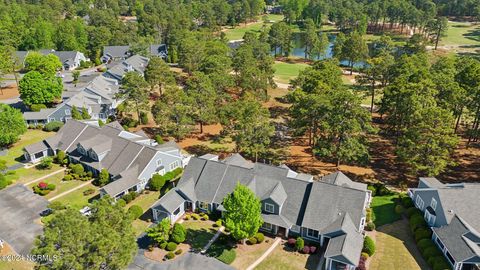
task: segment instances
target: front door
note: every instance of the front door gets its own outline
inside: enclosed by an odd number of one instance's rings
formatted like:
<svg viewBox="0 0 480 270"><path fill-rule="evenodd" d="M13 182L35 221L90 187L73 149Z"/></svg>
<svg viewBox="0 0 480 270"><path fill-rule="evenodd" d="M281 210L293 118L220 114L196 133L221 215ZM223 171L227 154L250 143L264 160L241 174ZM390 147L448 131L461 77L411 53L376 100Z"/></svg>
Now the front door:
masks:
<svg viewBox="0 0 480 270"><path fill-rule="evenodd" d="M188 201L186 201L185 204L185 210L186 212L190 212L193 211L192 204L192 202Z"/></svg>
<svg viewBox="0 0 480 270"><path fill-rule="evenodd" d="M282 227L278 227L277 235L281 237L285 237L286 235L286 229Z"/></svg>

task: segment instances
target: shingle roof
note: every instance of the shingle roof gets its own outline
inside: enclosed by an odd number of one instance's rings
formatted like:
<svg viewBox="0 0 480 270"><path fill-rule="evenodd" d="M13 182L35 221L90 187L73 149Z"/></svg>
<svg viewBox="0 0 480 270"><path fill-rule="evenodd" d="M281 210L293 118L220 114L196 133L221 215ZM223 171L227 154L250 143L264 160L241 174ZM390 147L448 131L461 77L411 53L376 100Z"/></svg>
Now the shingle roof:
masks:
<svg viewBox="0 0 480 270"><path fill-rule="evenodd" d="M59 109L57 108L44 108L46 109L41 109L41 110L37 112L29 111L23 113L23 116L25 120L43 120L48 119L49 116L53 113Z"/></svg>
<svg viewBox="0 0 480 270"><path fill-rule="evenodd" d="M110 56L115 58L119 58L128 57L129 55L130 46L126 45L128 46L104 46L103 53Z"/></svg>
<svg viewBox="0 0 480 270"><path fill-rule="evenodd" d="M123 78L124 74L131 71L135 71L141 73L142 75L149 61L149 59L145 57L138 55L134 55L117 64L108 70L107 69L107 73L114 77L118 80L120 80Z"/></svg>
<svg viewBox="0 0 480 270"><path fill-rule="evenodd" d="M120 174L120 178L106 185L102 188L106 193L112 197L114 197L124 191L137 185L140 181L138 178L139 170L138 171L138 166L135 166L125 171Z"/></svg>
<svg viewBox="0 0 480 270"><path fill-rule="evenodd" d="M176 189L173 189L166 194L157 201L152 207L153 208L160 208L169 213L173 213L181 204L185 202L185 199L178 193Z"/></svg>
<svg viewBox="0 0 480 270"><path fill-rule="evenodd" d="M281 182L277 183L270 193L266 194L262 199L270 198L271 199L279 205L283 205L283 204L287 198L287 194L284 189L282 184L280 183Z"/></svg>
<svg viewBox="0 0 480 270"><path fill-rule="evenodd" d="M326 250L324 256L338 261L352 265L357 265L359 261L363 245L364 238L362 234L356 231L352 231L347 234L340 235L330 239Z"/></svg>
<svg viewBox="0 0 480 270"><path fill-rule="evenodd" d="M469 229L465 226L464 222L456 214L448 225L437 228L432 228L436 234L447 248L450 253L456 261L460 262L471 258L477 256L480 260L480 253L474 253L479 250L472 249L469 245L471 241L463 235L470 233Z"/></svg>
<svg viewBox="0 0 480 270"><path fill-rule="evenodd" d="M48 149L48 147L43 140L39 142L29 145L25 146L24 149L28 154L32 155L36 153L38 153L44 151Z"/></svg>
<svg viewBox="0 0 480 270"><path fill-rule="evenodd" d="M326 175L321 178L321 181L339 186L343 186L365 191L367 190L367 184L359 183L360 182L355 182L348 178L346 175L339 171Z"/></svg>
<svg viewBox="0 0 480 270"><path fill-rule="evenodd" d="M447 185L443 188L438 188L437 190L445 216L447 217L447 220L451 220L455 214L458 215L466 221L471 226L480 233L480 211L472 211L472 209L480 209L480 184L476 183L466 183L461 187L450 187Z"/></svg>

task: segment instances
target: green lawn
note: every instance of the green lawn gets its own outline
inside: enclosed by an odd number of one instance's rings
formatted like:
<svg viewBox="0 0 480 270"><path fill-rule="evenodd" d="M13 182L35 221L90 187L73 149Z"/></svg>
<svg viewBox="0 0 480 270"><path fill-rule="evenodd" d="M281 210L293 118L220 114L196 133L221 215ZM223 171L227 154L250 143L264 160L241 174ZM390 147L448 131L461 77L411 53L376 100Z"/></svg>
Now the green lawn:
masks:
<svg viewBox="0 0 480 270"><path fill-rule="evenodd" d="M294 63L276 62L274 65L275 72L274 77L275 80L281 83L289 83L289 81L297 77L302 70L303 70L310 65L302 63Z"/></svg>
<svg viewBox="0 0 480 270"><path fill-rule="evenodd" d="M187 242L195 249L203 249L210 239L215 235L216 229L212 227L213 221L188 220L183 223L187 231Z"/></svg>
<svg viewBox="0 0 480 270"><path fill-rule="evenodd" d="M151 212L148 212L151 206L158 200L160 196L160 192L156 191L148 191L148 194L144 193L138 196L137 198L126 205L125 209L127 209L133 205L138 205L143 209L144 213L141 218L134 220L132 224L134 231L137 236L144 232L152 223L151 221L152 219Z"/></svg>
<svg viewBox="0 0 480 270"><path fill-rule="evenodd" d="M297 270L304 269L316 269L319 262L320 257L318 254L310 255L302 254L291 250L291 248L287 247L283 244L279 244L267 258L260 263L255 269L258 270L268 270L272 269L279 270L288 270L293 269Z"/></svg>
<svg viewBox="0 0 480 270"><path fill-rule="evenodd" d="M473 24L469 22L449 22L447 32L445 37L440 40L440 45L475 45L480 46L480 26Z"/></svg>
<svg viewBox="0 0 480 270"><path fill-rule="evenodd" d="M248 24L245 27L245 24L241 24L232 29L225 30L226 38L229 40L237 40L242 39L246 32L251 31L255 32L259 32L262 27L263 27L264 23L262 17L259 17L257 21L258 22ZM266 16L270 22L266 23L267 27L271 26L271 22L277 22L283 20L283 15L270 14Z"/></svg>
<svg viewBox="0 0 480 270"><path fill-rule="evenodd" d="M405 220L401 220L381 227L375 232L376 252L371 259L369 269L409 269L413 270L418 269L430 269L430 268L421 256L413 238L409 232L408 222Z"/></svg>
<svg viewBox="0 0 480 270"><path fill-rule="evenodd" d="M97 196L99 192L97 187L90 183L90 184L83 187L68 194L57 199L56 201L63 203L64 205L68 205L76 209L80 209L87 205L88 205L90 199L92 199ZM82 193L89 189L95 189L95 193L86 196Z"/></svg>
<svg viewBox="0 0 480 270"><path fill-rule="evenodd" d="M84 182L79 180L63 181L62 180L64 176L64 173L59 173L40 181L41 182L45 182L49 184L53 184L56 185L56 188L48 194L43 197L47 199L48 199L63 193L72 189L84 183L86 182ZM31 188L39 183L39 182L36 182L28 186Z"/></svg>
<svg viewBox="0 0 480 270"><path fill-rule="evenodd" d="M41 141L46 138L52 136L56 134L55 132L45 132L41 130L32 129L28 129L26 133L21 136L19 141L14 144L9 148L8 147L8 152L6 156L0 156L0 159L5 160L8 167L15 164L23 159L23 148L28 145Z"/></svg>
<svg viewBox="0 0 480 270"><path fill-rule="evenodd" d="M387 224L391 223L400 219L400 215L394 211L395 205L395 198L399 198L397 194L386 196L374 196L370 207L372 208L374 215L374 222L377 227Z"/></svg>

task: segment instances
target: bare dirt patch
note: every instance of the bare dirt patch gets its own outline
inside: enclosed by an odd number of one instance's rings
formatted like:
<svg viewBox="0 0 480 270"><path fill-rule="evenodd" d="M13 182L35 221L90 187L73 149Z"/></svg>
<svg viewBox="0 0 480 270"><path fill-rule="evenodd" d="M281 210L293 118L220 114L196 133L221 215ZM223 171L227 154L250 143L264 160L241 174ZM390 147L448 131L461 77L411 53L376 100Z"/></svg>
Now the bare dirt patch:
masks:
<svg viewBox="0 0 480 270"><path fill-rule="evenodd" d="M0 90L0 100L4 100L18 97L20 95L18 91L18 87L15 85L10 85L6 87L2 87Z"/></svg>

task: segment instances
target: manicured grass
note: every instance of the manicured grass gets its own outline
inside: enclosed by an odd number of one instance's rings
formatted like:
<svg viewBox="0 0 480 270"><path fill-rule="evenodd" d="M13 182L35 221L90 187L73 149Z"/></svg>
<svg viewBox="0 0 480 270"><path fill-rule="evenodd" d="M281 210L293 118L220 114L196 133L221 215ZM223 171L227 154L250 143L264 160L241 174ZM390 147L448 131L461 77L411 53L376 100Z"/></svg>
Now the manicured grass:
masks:
<svg viewBox="0 0 480 270"><path fill-rule="evenodd" d="M45 132L41 130L32 129L28 129L26 133L21 136L19 141L14 144L9 148L8 147L8 152L6 156L0 156L0 159L5 160L8 167L15 164L19 162L19 161L23 160L23 148L28 145L41 141L46 138L52 136L56 134L55 132Z"/></svg>
<svg viewBox="0 0 480 270"><path fill-rule="evenodd" d="M440 45L475 45L480 46L480 26L473 24L470 22L449 22L447 31L446 36L441 38Z"/></svg>
<svg viewBox="0 0 480 270"><path fill-rule="evenodd" d="M288 83L299 75L300 71L304 70L305 68L309 66L308 64L300 63L294 63L276 62L274 65L275 72L274 77L275 80L281 83Z"/></svg>
<svg viewBox="0 0 480 270"><path fill-rule="evenodd" d="M49 174L59 170L62 168L57 164L52 164L52 168L50 169L37 169L36 167L28 168L22 168L15 170L17 176L16 181L20 183L24 183L29 182ZM64 174L60 172L59 174L63 175Z"/></svg>
<svg viewBox="0 0 480 270"><path fill-rule="evenodd" d="M257 18L257 22L248 24L245 27L245 24L241 24L232 29L229 29L225 31L226 37L228 40L237 40L242 39L246 32L251 31L255 32L259 32L262 28L264 24L262 17ZM273 22L277 22L283 20L283 15L270 14L266 16L271 22L266 23L267 28L268 27L270 26L272 21Z"/></svg>
<svg viewBox="0 0 480 270"><path fill-rule="evenodd" d="M394 211L395 206L395 200L399 196L396 194L392 195L384 196L374 196L370 207L372 208L374 215L374 222L377 227L387 224L391 223L400 219L402 217Z"/></svg>
<svg viewBox="0 0 480 270"><path fill-rule="evenodd" d="M290 250L290 248L280 243L266 259L255 268L257 270L268 270L272 269L281 270L287 270L294 269L298 270L303 269L316 269L319 262L320 256L317 254L310 255L302 254Z"/></svg>
<svg viewBox="0 0 480 270"><path fill-rule="evenodd" d="M62 180L64 176L64 173L59 173L40 181L41 182L45 182L49 184L53 184L57 186L56 187L55 190L51 191L51 192L44 196L44 198L48 199L63 193L72 189L80 185L85 182L77 180L65 181ZM39 183L39 182L36 182L28 186L31 188Z"/></svg>
<svg viewBox="0 0 480 270"><path fill-rule="evenodd" d="M406 220L402 220L394 223L383 226L375 232L376 252L371 259L369 269L431 269L422 258L413 238L409 232L408 224Z"/></svg>
<svg viewBox="0 0 480 270"><path fill-rule="evenodd" d="M195 249L203 249L210 239L215 235L216 229L212 227L213 222L211 221L190 220L183 223L187 231L187 242Z"/></svg>
<svg viewBox="0 0 480 270"><path fill-rule="evenodd" d="M160 192L158 191L148 191L148 194L144 193L140 194L136 199L127 204L125 208L128 209L130 206L135 205L139 205L144 211L144 212L148 210L152 204L156 202L160 197Z"/></svg>
<svg viewBox="0 0 480 270"><path fill-rule="evenodd" d="M253 263L266 252L266 251L273 243L275 240L269 237L265 237L265 241L259 244L251 245L246 245L238 244L235 250L237 254L235 261L230 265L237 269L245 269ZM268 243L266 242L268 239Z"/></svg>
<svg viewBox="0 0 480 270"><path fill-rule="evenodd" d="M88 205L90 199L91 199L95 198L98 194L98 187L97 187L90 183L90 184L83 187L70 193L55 200L76 209L80 209L87 205ZM84 194L83 196L83 192L89 189L95 189L95 193L86 196ZM83 183L82 181L80 184Z"/></svg>

